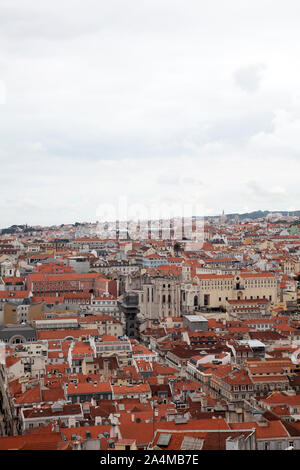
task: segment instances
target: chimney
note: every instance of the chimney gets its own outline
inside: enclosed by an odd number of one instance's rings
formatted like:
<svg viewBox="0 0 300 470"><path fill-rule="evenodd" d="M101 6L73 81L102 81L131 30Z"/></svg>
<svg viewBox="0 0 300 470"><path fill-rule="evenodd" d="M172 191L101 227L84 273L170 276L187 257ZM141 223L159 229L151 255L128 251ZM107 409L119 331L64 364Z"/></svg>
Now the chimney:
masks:
<svg viewBox="0 0 300 470"><path fill-rule="evenodd" d="M21 384L21 390L23 394L26 390L26 384L27 383L23 382Z"/></svg>
<svg viewBox="0 0 300 470"><path fill-rule="evenodd" d="M117 437L117 433L114 424L111 428L110 435L110 437Z"/></svg>
<svg viewBox="0 0 300 470"><path fill-rule="evenodd" d="M95 423L96 427L98 425L102 425L102 417L100 416L96 416L95 419Z"/></svg>
<svg viewBox="0 0 300 470"><path fill-rule="evenodd" d="M226 450L231 450L229 451L237 450L241 450L240 445L240 439L239 437L233 438L235 437L228 437L226 440Z"/></svg>
<svg viewBox="0 0 300 470"><path fill-rule="evenodd" d="M108 359L104 359L103 363L104 375L107 376L109 375L109 361Z"/></svg>
<svg viewBox="0 0 300 470"><path fill-rule="evenodd" d="M259 427L268 427L269 425L270 424L266 421L258 421L257 423Z"/></svg>

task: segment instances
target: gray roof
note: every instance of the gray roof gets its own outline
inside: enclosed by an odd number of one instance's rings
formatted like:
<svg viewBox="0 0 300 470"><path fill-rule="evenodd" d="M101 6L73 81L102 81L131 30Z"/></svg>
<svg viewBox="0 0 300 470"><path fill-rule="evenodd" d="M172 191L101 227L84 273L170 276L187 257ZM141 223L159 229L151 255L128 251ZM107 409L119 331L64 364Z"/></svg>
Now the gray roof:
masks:
<svg viewBox="0 0 300 470"><path fill-rule="evenodd" d="M208 321L204 316L200 315L185 315L184 318L187 318L189 321L194 322L201 322L205 321L206 322Z"/></svg>
<svg viewBox="0 0 300 470"><path fill-rule="evenodd" d="M31 340L32 339L36 340L37 338L36 330L31 325L24 323L20 323L22 324L9 324L1 326L0 327L0 339L3 340L9 340L14 336L19 335L17 336L22 336L25 340L29 339Z"/></svg>

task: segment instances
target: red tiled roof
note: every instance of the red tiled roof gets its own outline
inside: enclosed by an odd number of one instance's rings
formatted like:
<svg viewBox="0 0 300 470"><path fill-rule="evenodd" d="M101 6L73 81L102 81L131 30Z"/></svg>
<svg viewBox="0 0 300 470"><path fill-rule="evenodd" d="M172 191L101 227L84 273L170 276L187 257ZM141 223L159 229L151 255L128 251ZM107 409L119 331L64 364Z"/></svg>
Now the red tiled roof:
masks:
<svg viewBox="0 0 300 470"><path fill-rule="evenodd" d="M97 329L62 329L60 330L50 330L38 331L37 333L39 341L40 340L57 339L57 340L61 339L62 340L69 337L75 338L79 338L83 336L97 336L99 333Z"/></svg>
<svg viewBox="0 0 300 470"><path fill-rule="evenodd" d="M130 386L126 385L116 385L112 386L113 391L114 395L128 395L146 393L152 393L148 384L141 384L139 385L134 385Z"/></svg>
<svg viewBox="0 0 300 470"><path fill-rule="evenodd" d="M84 439L86 439L86 431L89 431L92 439L97 439L99 435L99 434L103 434L105 431L110 433L112 426L110 425L96 425L94 426L84 426L78 427L64 428L60 428L60 432L64 435L66 436L67 440L71 440L73 434L80 436Z"/></svg>
<svg viewBox="0 0 300 470"><path fill-rule="evenodd" d="M23 392L22 395L16 398L16 404L36 403L40 403L42 400L41 392L41 388L40 385L38 385L34 387Z"/></svg>
<svg viewBox="0 0 300 470"><path fill-rule="evenodd" d="M18 362L20 362L21 358L19 357L11 356L7 356L5 360L6 366L8 368L12 366Z"/></svg>
<svg viewBox="0 0 300 470"><path fill-rule="evenodd" d="M256 439L262 439L283 438L290 437L286 429L280 420L275 420L273 421L268 421L265 426L261 425L256 422L252 422L230 423L231 429L251 429L256 428Z"/></svg>
<svg viewBox="0 0 300 470"><path fill-rule="evenodd" d="M45 433L41 432L41 428L39 428L39 434L33 434L33 433L15 436L11 436L7 437L5 436L0 438L0 450L23 450L28 449L35 450L43 448L44 449L56 450L59 446L62 441L61 434L59 433L51 432Z"/></svg>
<svg viewBox="0 0 300 470"><path fill-rule="evenodd" d="M19 290L17 291L0 291L0 299L4 299L15 298L20 299L29 297L30 291L28 290Z"/></svg>
<svg viewBox="0 0 300 470"><path fill-rule="evenodd" d="M22 284L24 283L24 279L21 277L4 277L2 278L5 284L9 283L13 284L22 283Z"/></svg>
<svg viewBox="0 0 300 470"><path fill-rule="evenodd" d="M88 383L87 382L83 383L79 383L76 385L72 383L69 383L67 389L67 395L89 394L109 393L112 392L112 388L110 383L108 382L97 382L95 385L92 381L92 383Z"/></svg>

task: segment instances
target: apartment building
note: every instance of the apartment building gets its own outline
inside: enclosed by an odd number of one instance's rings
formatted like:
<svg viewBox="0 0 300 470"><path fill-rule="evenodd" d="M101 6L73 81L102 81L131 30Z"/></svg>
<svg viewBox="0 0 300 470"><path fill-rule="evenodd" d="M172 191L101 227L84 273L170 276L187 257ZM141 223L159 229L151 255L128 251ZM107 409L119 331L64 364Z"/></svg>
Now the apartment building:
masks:
<svg viewBox="0 0 300 470"><path fill-rule="evenodd" d="M198 301L200 306L216 308L225 306L228 300L266 299L272 303L276 303L278 298L278 283L275 274L267 272L262 272L258 273L242 273L235 275L225 275L203 274L199 274L194 277L193 281L200 286L200 298Z"/></svg>

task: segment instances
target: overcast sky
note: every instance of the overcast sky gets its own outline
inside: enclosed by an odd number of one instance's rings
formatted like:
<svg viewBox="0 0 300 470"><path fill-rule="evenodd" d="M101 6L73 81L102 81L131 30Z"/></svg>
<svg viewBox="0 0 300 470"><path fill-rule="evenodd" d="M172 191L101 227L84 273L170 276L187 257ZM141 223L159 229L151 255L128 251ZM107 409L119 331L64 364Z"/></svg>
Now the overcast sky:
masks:
<svg viewBox="0 0 300 470"><path fill-rule="evenodd" d="M98 220L104 208L115 207L117 215L120 201L128 206L130 216L134 206L162 209L174 204L181 206L191 204L205 215L256 210L300 210L300 0L123 0L0 0L0 227L23 223L44 225Z"/></svg>

